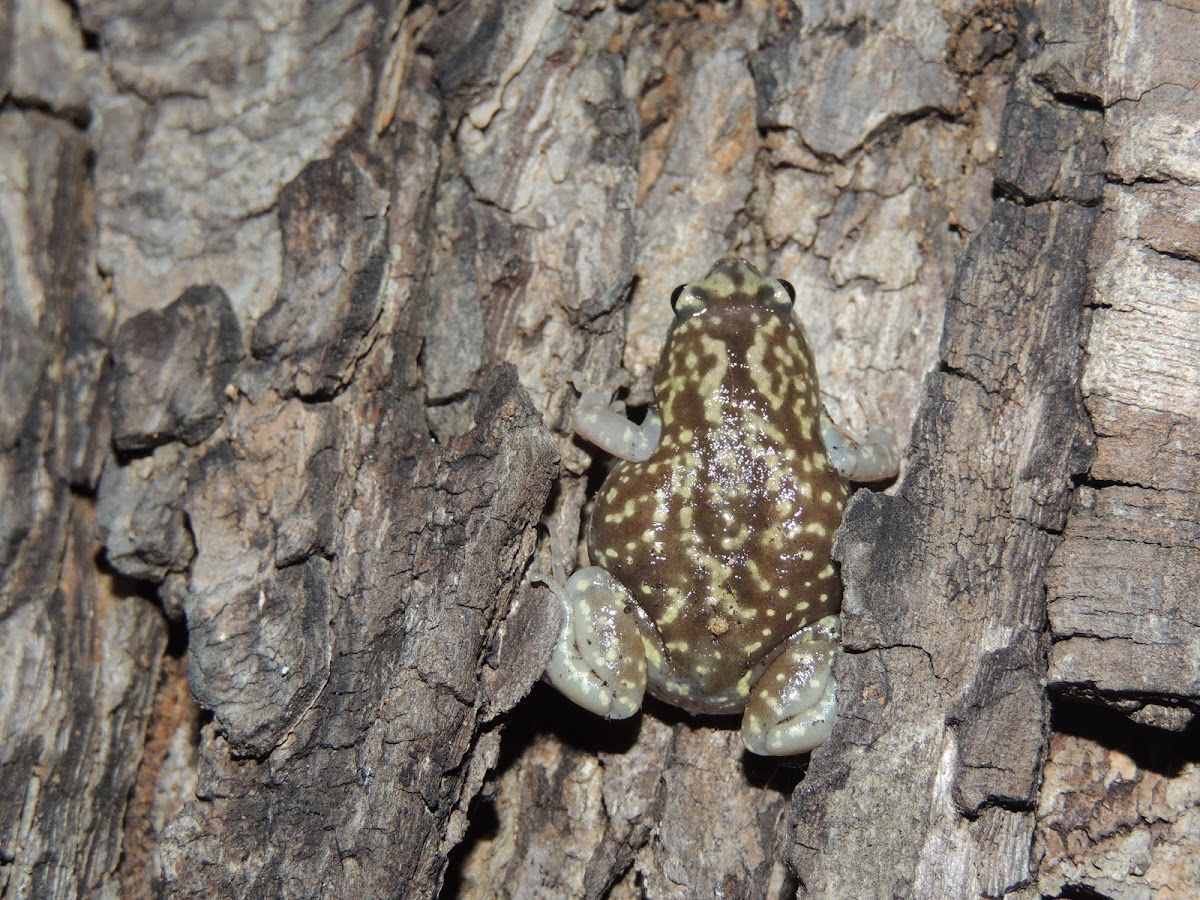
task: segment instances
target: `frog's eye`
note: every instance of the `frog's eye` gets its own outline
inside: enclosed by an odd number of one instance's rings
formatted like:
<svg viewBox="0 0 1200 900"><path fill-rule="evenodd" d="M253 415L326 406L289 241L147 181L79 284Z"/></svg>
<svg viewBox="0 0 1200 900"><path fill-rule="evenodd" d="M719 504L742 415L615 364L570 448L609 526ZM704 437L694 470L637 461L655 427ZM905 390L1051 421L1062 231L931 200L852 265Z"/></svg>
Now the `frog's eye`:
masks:
<svg viewBox="0 0 1200 900"><path fill-rule="evenodd" d="M759 292L760 302L764 302L766 306L782 311L790 310L795 301L796 295L795 289L791 283L781 279L776 280L772 279L761 286Z"/></svg>
<svg viewBox="0 0 1200 900"><path fill-rule="evenodd" d="M703 294L693 286L685 284L677 287L671 294L671 305L677 318L687 318L695 315L703 311L707 305Z"/></svg>

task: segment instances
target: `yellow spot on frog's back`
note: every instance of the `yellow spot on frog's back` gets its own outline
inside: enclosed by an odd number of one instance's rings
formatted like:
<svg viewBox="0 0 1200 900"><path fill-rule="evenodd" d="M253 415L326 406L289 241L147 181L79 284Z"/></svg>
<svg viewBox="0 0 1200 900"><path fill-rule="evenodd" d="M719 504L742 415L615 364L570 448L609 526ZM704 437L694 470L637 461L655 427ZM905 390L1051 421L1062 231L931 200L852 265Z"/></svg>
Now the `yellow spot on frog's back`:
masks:
<svg viewBox="0 0 1200 900"><path fill-rule="evenodd" d="M721 341L702 334L700 340L701 347L706 356L712 358L711 363L705 368L698 384L694 384L694 395L705 399L704 409L707 420L716 424L721 423L721 404L712 402L712 398L719 397L721 385L726 381L730 360L727 346ZM693 385L689 384L684 387L691 392ZM713 323L718 322L714 316Z"/></svg>
<svg viewBox="0 0 1200 900"><path fill-rule="evenodd" d="M736 688L738 696L743 697L749 696L750 690L750 682L753 675L753 670L746 672L738 682Z"/></svg>

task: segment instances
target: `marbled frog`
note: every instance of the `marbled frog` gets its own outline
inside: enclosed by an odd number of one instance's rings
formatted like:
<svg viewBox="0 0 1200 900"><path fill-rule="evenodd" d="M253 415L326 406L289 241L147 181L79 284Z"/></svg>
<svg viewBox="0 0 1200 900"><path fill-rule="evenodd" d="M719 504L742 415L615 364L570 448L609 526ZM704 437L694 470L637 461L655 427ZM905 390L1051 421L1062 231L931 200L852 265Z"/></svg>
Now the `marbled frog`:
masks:
<svg viewBox="0 0 1200 900"><path fill-rule="evenodd" d="M744 713L741 731L746 748L758 754L787 755L810 751L829 737L837 703L831 665L840 634L841 585L830 551L848 496L847 480L874 481L895 474L899 455L886 443L858 446L841 435L822 409L812 351L791 312L796 293L789 283L762 275L744 259L724 258L703 279L677 288L671 298L675 317L659 360L654 385L656 403L639 427L610 407L611 390L582 392L574 427L581 436L623 460L608 475L594 503L588 543L592 565L577 572L556 592L563 602L564 624L546 676L568 699L613 720L636 714L646 692L694 713Z"/></svg>

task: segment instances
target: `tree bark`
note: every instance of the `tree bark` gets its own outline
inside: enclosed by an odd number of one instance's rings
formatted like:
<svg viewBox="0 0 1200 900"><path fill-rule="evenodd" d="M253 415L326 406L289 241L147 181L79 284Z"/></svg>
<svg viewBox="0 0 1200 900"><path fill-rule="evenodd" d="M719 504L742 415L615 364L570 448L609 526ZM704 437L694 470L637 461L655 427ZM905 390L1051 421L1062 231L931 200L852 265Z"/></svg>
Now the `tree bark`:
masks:
<svg viewBox="0 0 1200 900"><path fill-rule="evenodd" d="M0 23L0 553L0 891L4 896L903 897L1176 896L1200 879L1200 287L1199 13L1147 0L945 3L505 4L220 3L150 9L124 0L12 0ZM628 371L627 406L645 406L673 289L732 251L796 285L830 413L854 434L884 426L905 437L905 469L892 487L856 494L835 545L846 588L838 725L808 760L765 760L744 752L733 722L688 716L654 701L627 723L602 723L538 682L559 627L557 606L536 576L577 566L590 493L610 462L569 433L576 388Z"/></svg>

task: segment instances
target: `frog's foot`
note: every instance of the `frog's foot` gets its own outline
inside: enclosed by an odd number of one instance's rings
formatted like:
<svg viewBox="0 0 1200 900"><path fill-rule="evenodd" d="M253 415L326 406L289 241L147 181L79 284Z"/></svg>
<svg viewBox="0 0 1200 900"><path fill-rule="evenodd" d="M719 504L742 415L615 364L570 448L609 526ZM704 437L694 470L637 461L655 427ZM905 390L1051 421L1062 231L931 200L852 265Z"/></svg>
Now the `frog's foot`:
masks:
<svg viewBox="0 0 1200 900"><path fill-rule="evenodd" d="M836 684L832 672L832 661L837 650L838 616L830 616L799 632L776 659L764 670L753 687L746 708L741 731L744 744L752 752L765 755L792 755L809 752L825 742L831 733L836 713Z"/></svg>
<svg viewBox="0 0 1200 900"><path fill-rule="evenodd" d="M546 581L563 605L563 622L558 641L546 670L547 679L566 697L587 710L610 719L620 719L632 716L640 709L647 684L647 666L638 624L627 611L633 603L628 591L611 575L599 567L593 566L579 570L568 581L565 587Z"/></svg>
<svg viewBox="0 0 1200 900"><path fill-rule="evenodd" d="M646 461L658 445L662 430L661 419L656 410L651 409L640 426L625 417L623 404L614 404L611 399L615 390L628 382L628 375L622 371L600 388L584 388L574 411L573 428L582 437L613 456L629 461Z"/></svg>
<svg viewBox="0 0 1200 900"><path fill-rule="evenodd" d="M900 458L899 448L894 433L886 429L878 429L869 433L868 439L860 443L843 434L824 411L821 417L821 435L831 464L847 480L862 483L876 482L894 477L899 472Z"/></svg>

